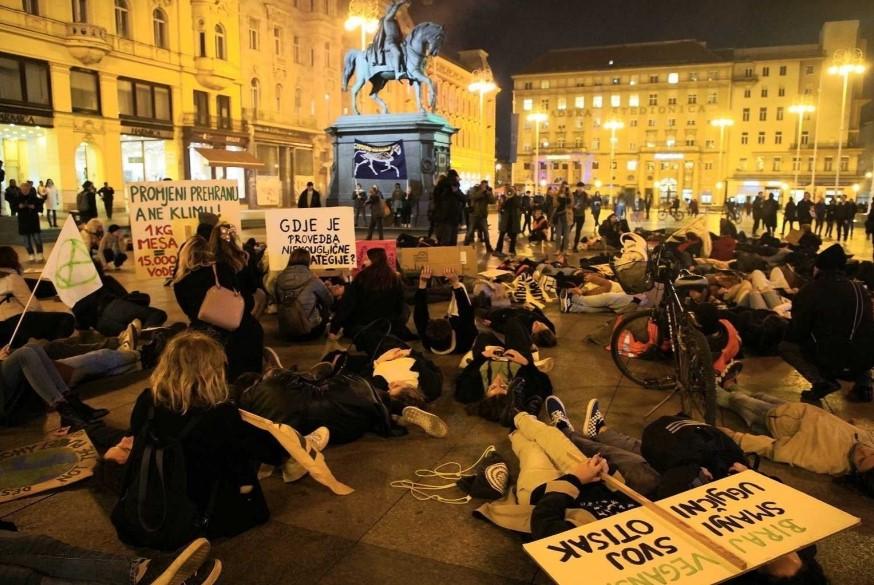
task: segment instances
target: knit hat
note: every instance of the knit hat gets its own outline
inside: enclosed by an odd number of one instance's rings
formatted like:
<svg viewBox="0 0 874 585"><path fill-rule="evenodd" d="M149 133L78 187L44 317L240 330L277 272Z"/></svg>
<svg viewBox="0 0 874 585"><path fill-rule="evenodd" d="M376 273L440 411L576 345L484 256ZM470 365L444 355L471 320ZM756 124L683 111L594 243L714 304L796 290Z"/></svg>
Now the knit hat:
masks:
<svg viewBox="0 0 874 585"><path fill-rule="evenodd" d="M506 462L498 452L491 452L481 463L475 471L475 475L461 477L456 483L459 488L474 498L493 500L503 497L507 490L509 482L509 470Z"/></svg>
<svg viewBox="0 0 874 585"><path fill-rule="evenodd" d="M820 270L841 270L845 269L847 262L847 257L841 245L836 243L817 255L814 266Z"/></svg>

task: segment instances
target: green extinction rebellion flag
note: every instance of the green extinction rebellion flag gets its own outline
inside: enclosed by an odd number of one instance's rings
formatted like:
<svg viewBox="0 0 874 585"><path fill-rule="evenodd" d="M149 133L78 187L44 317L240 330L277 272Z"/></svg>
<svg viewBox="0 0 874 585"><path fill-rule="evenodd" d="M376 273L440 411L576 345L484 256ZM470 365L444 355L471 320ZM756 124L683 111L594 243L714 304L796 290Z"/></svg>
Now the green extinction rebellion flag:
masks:
<svg viewBox="0 0 874 585"><path fill-rule="evenodd" d="M407 178L406 162L403 141L399 141L386 145L374 145L356 141L354 147L354 178L370 180L380 179L385 180L399 180Z"/></svg>

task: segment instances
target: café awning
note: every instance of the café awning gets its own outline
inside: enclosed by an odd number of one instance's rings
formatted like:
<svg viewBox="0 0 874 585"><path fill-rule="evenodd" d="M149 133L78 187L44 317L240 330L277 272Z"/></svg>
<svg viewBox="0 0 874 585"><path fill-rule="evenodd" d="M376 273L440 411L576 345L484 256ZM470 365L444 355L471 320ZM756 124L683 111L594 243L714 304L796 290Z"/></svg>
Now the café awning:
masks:
<svg viewBox="0 0 874 585"><path fill-rule="evenodd" d="M245 151L234 151L219 149L195 148L196 152L205 158L210 166L219 167L254 168L260 168L265 165L249 153Z"/></svg>

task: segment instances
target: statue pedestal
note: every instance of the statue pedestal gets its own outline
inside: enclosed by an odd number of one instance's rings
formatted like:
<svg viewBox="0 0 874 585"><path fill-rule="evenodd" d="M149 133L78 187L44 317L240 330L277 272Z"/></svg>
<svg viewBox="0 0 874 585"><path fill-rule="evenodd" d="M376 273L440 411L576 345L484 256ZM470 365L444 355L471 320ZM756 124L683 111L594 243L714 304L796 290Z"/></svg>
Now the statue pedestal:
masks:
<svg viewBox="0 0 874 585"><path fill-rule="evenodd" d="M430 113L342 116L326 131L333 137L334 149L334 162L327 205L351 205L355 184L360 183L365 192L375 183L386 198L390 198L395 183L401 183L402 189L411 186L418 205L419 220L416 227L427 227L425 216L438 175L449 170L451 138L458 130L450 125L443 117ZM385 145L398 141L403 141L406 163L407 181L389 177L384 179L354 179L354 145L356 141L376 145ZM416 218L416 207L412 212Z"/></svg>

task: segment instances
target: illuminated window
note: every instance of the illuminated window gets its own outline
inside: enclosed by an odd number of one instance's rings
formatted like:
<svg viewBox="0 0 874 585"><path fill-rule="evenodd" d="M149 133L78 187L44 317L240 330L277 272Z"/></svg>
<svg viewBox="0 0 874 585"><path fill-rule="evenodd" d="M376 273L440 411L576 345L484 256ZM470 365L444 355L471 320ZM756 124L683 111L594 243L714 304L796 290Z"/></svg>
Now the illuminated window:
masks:
<svg viewBox="0 0 874 585"><path fill-rule="evenodd" d="M618 94L612 94L610 100L611 104L611 108L612 107L616 108L621 106L621 96Z"/></svg>
<svg viewBox="0 0 874 585"><path fill-rule="evenodd" d="M585 97L583 96L576 96L575 99L575 108L580 109L584 108L585 106Z"/></svg>
<svg viewBox="0 0 874 585"><path fill-rule="evenodd" d="M668 74L668 83L671 84L677 84L679 81L679 74L675 72Z"/></svg>
<svg viewBox="0 0 874 585"><path fill-rule="evenodd" d="M636 171L638 167L638 162L635 158L631 160L627 160L626 167L628 171Z"/></svg>
<svg viewBox="0 0 874 585"><path fill-rule="evenodd" d="M547 80L542 80L541 83L541 89L550 89L550 82Z"/></svg>
<svg viewBox="0 0 874 585"><path fill-rule="evenodd" d="M592 97L592 107L595 108L602 108L603 102L603 97L599 95L597 95Z"/></svg>
<svg viewBox="0 0 874 585"><path fill-rule="evenodd" d="M629 101L628 105L631 107L638 107L639 105L639 95L637 94L633 94L629 96Z"/></svg>
<svg viewBox="0 0 874 585"><path fill-rule="evenodd" d="M567 99L564 97L560 97L559 99L558 97L557 109L560 110L566 110L567 108Z"/></svg>
<svg viewBox="0 0 874 585"><path fill-rule="evenodd" d="M531 111L533 108L533 100L529 98L527 98L523 100L523 110L526 111Z"/></svg>

